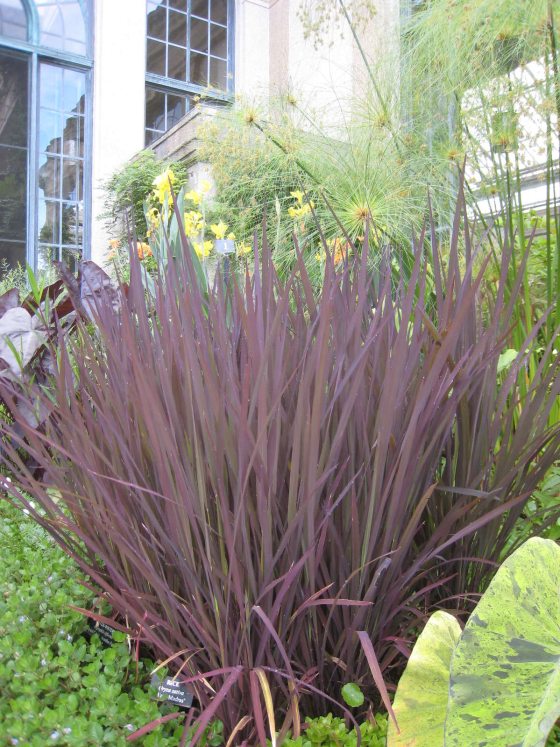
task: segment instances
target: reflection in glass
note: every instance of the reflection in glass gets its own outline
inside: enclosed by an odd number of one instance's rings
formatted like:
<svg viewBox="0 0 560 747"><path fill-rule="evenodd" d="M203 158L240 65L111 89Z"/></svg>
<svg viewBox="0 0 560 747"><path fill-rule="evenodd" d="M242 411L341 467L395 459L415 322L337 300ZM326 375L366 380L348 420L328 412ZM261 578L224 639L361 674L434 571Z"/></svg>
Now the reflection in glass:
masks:
<svg viewBox="0 0 560 747"><path fill-rule="evenodd" d="M191 53L190 66L190 81L198 85L205 86L208 84L208 57L201 54Z"/></svg>
<svg viewBox="0 0 560 747"><path fill-rule="evenodd" d="M191 49L206 53L208 52L208 22L199 19L192 18L191 23Z"/></svg>
<svg viewBox="0 0 560 747"><path fill-rule="evenodd" d="M28 160L27 143L28 115L27 89L28 79L28 66L26 61L18 57L2 53L0 57L0 257L12 267L19 262L25 262L26 252L27 216L27 164Z"/></svg>
<svg viewBox="0 0 560 747"><path fill-rule="evenodd" d="M186 80L186 50L181 47L170 46L168 48L168 77L182 81Z"/></svg>
<svg viewBox="0 0 560 747"><path fill-rule="evenodd" d="M147 72L154 73L160 75L165 75L165 56L166 44L148 39L147 44Z"/></svg>
<svg viewBox="0 0 560 747"><path fill-rule="evenodd" d="M211 57L210 60L210 78L209 82L211 86L220 89L226 88L227 74L227 65L225 60L222 60Z"/></svg>
<svg viewBox="0 0 560 747"><path fill-rule="evenodd" d="M146 145L150 145L166 131L177 123L190 107L189 95L182 92L185 86L193 96L199 87L227 91L232 89L228 66L228 4L230 0L147 0L147 54L146 67L149 81L146 90ZM151 76L152 74L167 79L159 81Z"/></svg>
<svg viewBox="0 0 560 747"><path fill-rule="evenodd" d="M21 0L0 0L0 36L4 36L12 39L23 40L27 40L27 21L25 9Z"/></svg>
<svg viewBox="0 0 560 747"><path fill-rule="evenodd" d="M42 63L40 71L39 120L40 145L42 154L37 175L38 193L38 237L42 257L62 258L67 248L75 257L81 253L83 241L83 214L85 119L84 113L85 91L85 73Z"/></svg>
<svg viewBox="0 0 560 747"><path fill-rule="evenodd" d="M147 86L146 91L146 127L145 142L146 146L150 145L169 129L179 122L179 121L190 108L190 100L188 96L177 94L168 94Z"/></svg>
<svg viewBox="0 0 560 747"><path fill-rule="evenodd" d="M27 126L28 116L27 85L28 69L27 62L21 58L0 53L0 144L27 148Z"/></svg>
<svg viewBox="0 0 560 747"><path fill-rule="evenodd" d="M86 55L86 37L84 20L80 5L77 0L35 0L40 24L40 43L45 46L72 53Z"/></svg>
<svg viewBox="0 0 560 747"><path fill-rule="evenodd" d="M201 17L208 18L209 14L209 10L210 0L192 0L191 10L192 14ZM224 3L228 0L223 0Z"/></svg>
<svg viewBox="0 0 560 747"><path fill-rule="evenodd" d="M186 48L187 42L187 17L185 14L176 12L169 10L168 31L168 41L174 44L180 45Z"/></svg>
<svg viewBox="0 0 560 747"><path fill-rule="evenodd" d="M227 56L227 43L226 28L212 24L211 23L210 28L211 40L210 38L211 50L211 55L225 59Z"/></svg>
<svg viewBox="0 0 560 747"><path fill-rule="evenodd" d="M227 0L211 0L211 20L217 23L220 23L226 25L227 23Z"/></svg>

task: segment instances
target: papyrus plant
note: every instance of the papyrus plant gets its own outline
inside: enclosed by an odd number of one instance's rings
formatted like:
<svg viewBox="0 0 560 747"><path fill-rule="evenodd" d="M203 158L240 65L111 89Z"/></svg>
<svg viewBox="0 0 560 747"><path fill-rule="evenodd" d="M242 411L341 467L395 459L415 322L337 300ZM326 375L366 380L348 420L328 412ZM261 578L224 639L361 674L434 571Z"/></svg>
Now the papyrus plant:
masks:
<svg viewBox="0 0 560 747"><path fill-rule="evenodd" d="M355 682L366 693L366 706L383 692L381 673L390 681L427 613L443 600L462 611L484 586L527 499L560 451L560 430L546 428L548 414L560 388L558 360L540 367L522 399L517 376L534 344L534 329L500 385L497 370L514 300L504 301L508 256L484 326L477 308L485 265L473 276L469 229L460 237L464 204L458 204L449 261L441 266L435 229L432 233L434 291L426 294L427 236L421 235L413 247L416 259L408 284L396 283L389 259L371 275L366 251L352 263L327 261L319 296L315 298L302 260L287 281L279 281L264 237L251 272L201 290L184 233L184 252L167 264L164 277L154 277L154 295L146 296L132 250L131 285L117 309L101 297L95 301L95 332L62 339L50 395L57 403L42 434L20 422L6 460L17 477L9 487L11 499L26 507L102 589L120 621L195 689L202 711L195 741L211 718L220 717L232 745L264 745L267 735L299 731L300 712L313 716L332 709L344 683ZM15 447L19 442L42 471L40 479L23 461ZM458 247L462 238L467 254L460 263Z"/></svg>

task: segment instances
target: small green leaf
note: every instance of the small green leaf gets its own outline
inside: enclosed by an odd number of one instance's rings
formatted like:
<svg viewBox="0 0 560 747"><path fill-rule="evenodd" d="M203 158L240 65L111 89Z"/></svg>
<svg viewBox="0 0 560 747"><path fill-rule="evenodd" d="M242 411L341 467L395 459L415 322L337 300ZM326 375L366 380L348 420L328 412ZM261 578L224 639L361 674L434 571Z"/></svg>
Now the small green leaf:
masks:
<svg viewBox="0 0 560 747"><path fill-rule="evenodd" d="M499 356L497 368L497 372L498 374L510 367L513 362L517 358L518 352L514 349L507 349Z"/></svg>
<svg viewBox="0 0 560 747"><path fill-rule="evenodd" d="M341 693L344 700L350 707L355 708L363 705L365 698L359 686L354 683L348 683L343 686Z"/></svg>

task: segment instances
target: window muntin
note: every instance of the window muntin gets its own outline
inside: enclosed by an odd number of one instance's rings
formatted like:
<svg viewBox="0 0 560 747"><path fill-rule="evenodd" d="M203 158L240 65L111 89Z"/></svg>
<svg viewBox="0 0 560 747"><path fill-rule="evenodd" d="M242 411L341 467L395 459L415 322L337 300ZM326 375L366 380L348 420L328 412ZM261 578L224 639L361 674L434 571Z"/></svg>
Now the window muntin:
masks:
<svg viewBox="0 0 560 747"><path fill-rule="evenodd" d="M85 106L88 93L91 62L87 55L89 40L86 32L87 0L0 0L0 257L11 265L26 261L33 264L59 259L74 267L76 258L83 254L89 231L89 189L86 175L91 166L88 154L90 146L90 105ZM20 102L13 110L6 106L8 87L13 85L15 75ZM49 53L48 48L56 49L56 55ZM2 47L3 37L7 48Z"/></svg>
<svg viewBox="0 0 560 747"><path fill-rule="evenodd" d="M72 266L81 253L83 244L84 183L85 105L86 76L84 72L42 62L40 70L39 113L39 164L37 174L38 198L38 243L40 260L44 261L61 260Z"/></svg>
<svg viewBox="0 0 560 747"><path fill-rule="evenodd" d="M205 93L208 98L220 98L232 90L231 31L231 0L147 0L147 64L148 84L146 94L146 144L151 143L175 123L175 116L168 113L181 110L175 103L170 104L170 96L180 97L185 103L184 112L188 111L189 94ZM159 98L154 94L159 90Z"/></svg>
<svg viewBox="0 0 560 747"><path fill-rule="evenodd" d="M163 134L174 126L189 110L191 106L191 98L187 95L175 92L170 93L148 86L146 88L146 146L157 140Z"/></svg>
<svg viewBox="0 0 560 747"><path fill-rule="evenodd" d="M60 50L66 52L82 55L86 55L86 32L83 14L80 4L77 0L35 0L39 19L40 33L39 43L43 46Z"/></svg>
<svg viewBox="0 0 560 747"><path fill-rule="evenodd" d="M0 0L0 36L4 36L11 39L26 41L28 37L27 19L25 9L21 0Z"/></svg>
<svg viewBox="0 0 560 747"><path fill-rule="evenodd" d="M26 59L14 54L0 52L0 256L11 265L25 261L26 255L27 223L27 174L28 154L27 141L28 119L28 83L29 67Z"/></svg>

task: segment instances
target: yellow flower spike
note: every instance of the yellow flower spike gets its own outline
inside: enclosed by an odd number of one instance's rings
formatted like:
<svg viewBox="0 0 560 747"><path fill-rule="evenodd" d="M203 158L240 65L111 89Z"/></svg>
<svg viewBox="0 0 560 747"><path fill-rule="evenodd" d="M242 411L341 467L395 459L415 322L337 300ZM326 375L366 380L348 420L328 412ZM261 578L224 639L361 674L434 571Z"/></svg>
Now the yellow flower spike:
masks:
<svg viewBox="0 0 560 747"><path fill-rule="evenodd" d="M211 190L212 186L211 182L207 179L203 179L201 182L201 187L200 187L202 194L206 194Z"/></svg>
<svg viewBox="0 0 560 747"><path fill-rule="evenodd" d="M154 179L153 184L156 190L160 190L162 187L169 191L169 184L174 185L176 181L176 177L172 169L168 168Z"/></svg>
<svg viewBox="0 0 560 747"><path fill-rule="evenodd" d="M207 240L203 242L193 242L193 246L198 257L201 258L205 258L209 256L214 247L213 241Z"/></svg>
<svg viewBox="0 0 560 747"><path fill-rule="evenodd" d="M294 207L290 207L289 209L288 207L288 212L289 216L295 219L296 218L299 216L299 209Z"/></svg>
<svg viewBox="0 0 560 747"><path fill-rule="evenodd" d="M231 232L227 235L227 239L230 240L235 240L235 234L232 232Z"/></svg>
<svg viewBox="0 0 560 747"><path fill-rule="evenodd" d="M185 194L185 199L186 199L190 201L196 206L200 205L202 199L202 195L198 192L194 190L191 190Z"/></svg>
<svg viewBox="0 0 560 747"><path fill-rule="evenodd" d="M252 246L244 241L239 241L241 242L237 242L236 247L237 254L241 256L242 255L246 255L252 252Z"/></svg>
<svg viewBox="0 0 560 747"><path fill-rule="evenodd" d="M211 224L210 228L216 239L220 240L224 239L227 231L228 225L221 221L217 224Z"/></svg>
<svg viewBox="0 0 560 747"><path fill-rule="evenodd" d="M320 262L324 262L326 259L326 253L327 252L323 251L315 254L315 259Z"/></svg>
<svg viewBox="0 0 560 747"><path fill-rule="evenodd" d="M304 194L301 190L297 190L290 192L290 196L297 200L297 202L301 205L303 204L303 200Z"/></svg>

